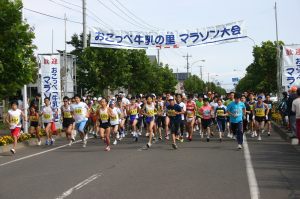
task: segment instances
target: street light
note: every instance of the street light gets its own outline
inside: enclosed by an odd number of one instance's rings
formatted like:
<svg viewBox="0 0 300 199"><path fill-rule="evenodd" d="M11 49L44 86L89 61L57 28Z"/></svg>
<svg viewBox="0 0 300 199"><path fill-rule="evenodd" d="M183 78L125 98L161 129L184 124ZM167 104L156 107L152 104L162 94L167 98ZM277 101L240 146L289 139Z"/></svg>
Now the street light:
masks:
<svg viewBox="0 0 300 199"><path fill-rule="evenodd" d="M201 62L205 62L205 59L200 59L202 60L198 60L192 63L190 67L191 67L191 72L192 70L192 66L197 63L201 61ZM203 66L197 66L200 67L200 72L201 78L202 80L202 67L205 67Z"/></svg>

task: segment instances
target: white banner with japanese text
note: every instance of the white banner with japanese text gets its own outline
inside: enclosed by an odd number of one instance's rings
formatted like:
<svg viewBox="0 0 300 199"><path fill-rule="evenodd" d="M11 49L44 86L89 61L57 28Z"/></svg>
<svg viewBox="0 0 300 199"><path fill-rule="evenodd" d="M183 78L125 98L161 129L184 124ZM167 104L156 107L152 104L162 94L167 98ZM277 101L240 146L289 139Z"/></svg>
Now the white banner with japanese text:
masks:
<svg viewBox="0 0 300 199"><path fill-rule="evenodd" d="M192 30L172 31L153 31L149 32L141 31L124 31L106 30L99 28L93 28L91 32L91 36L90 45L93 47L111 48L134 49L134 48L141 49L173 48L190 47L202 45L206 45L226 43L236 41L243 38L247 37L244 23L245 22L241 21L225 24Z"/></svg>
<svg viewBox="0 0 300 199"><path fill-rule="evenodd" d="M41 73L41 83L42 103L46 97L50 98L52 108L58 109L60 108L61 100L61 87L60 66L60 55L39 55L39 59L41 64L40 75Z"/></svg>
<svg viewBox="0 0 300 199"><path fill-rule="evenodd" d="M289 90L291 86L300 86L300 45L289 45L287 46L283 46L282 57L282 64L281 62L282 68L282 86L284 86L285 90Z"/></svg>

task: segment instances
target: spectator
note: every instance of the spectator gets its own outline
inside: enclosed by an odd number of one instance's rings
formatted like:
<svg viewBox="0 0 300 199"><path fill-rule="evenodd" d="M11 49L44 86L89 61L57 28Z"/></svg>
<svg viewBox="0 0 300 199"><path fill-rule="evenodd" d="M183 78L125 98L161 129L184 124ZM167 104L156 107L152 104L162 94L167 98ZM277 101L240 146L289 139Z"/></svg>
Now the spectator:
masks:
<svg viewBox="0 0 300 199"><path fill-rule="evenodd" d="M37 112L40 110L41 106L41 94L38 93L32 101L31 100L30 107L32 106L35 106Z"/></svg>
<svg viewBox="0 0 300 199"><path fill-rule="evenodd" d="M287 127L287 120L286 118L288 114L287 113L287 104L288 96L287 92L284 92L282 93L283 97L278 107L278 110L281 115L282 121L282 125L286 127Z"/></svg>
<svg viewBox="0 0 300 199"><path fill-rule="evenodd" d="M297 98L298 97L296 93L297 92L297 88L296 86L292 86L291 89L291 93L288 98L287 103L287 111L289 119L290 128L292 133L292 137L296 137L296 115L294 111L292 111L292 106L293 100Z"/></svg>
<svg viewBox="0 0 300 199"><path fill-rule="evenodd" d="M292 106L292 111L296 113L296 131L299 142L298 142L300 145L300 88L298 88L297 91L297 95L298 97L293 101Z"/></svg>

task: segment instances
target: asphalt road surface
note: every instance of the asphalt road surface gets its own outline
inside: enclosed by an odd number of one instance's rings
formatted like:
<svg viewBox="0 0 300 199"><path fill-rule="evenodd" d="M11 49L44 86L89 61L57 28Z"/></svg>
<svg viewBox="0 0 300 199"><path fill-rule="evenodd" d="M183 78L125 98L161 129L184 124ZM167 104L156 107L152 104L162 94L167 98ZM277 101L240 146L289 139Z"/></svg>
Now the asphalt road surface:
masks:
<svg viewBox="0 0 300 199"><path fill-rule="evenodd" d="M242 151L236 150L237 143L230 139L225 139L221 144L217 139L213 139L208 143L197 135L192 142L179 143L177 151L172 149L171 142L159 141L152 145L151 149L145 150L146 138L141 138L138 143L134 143L129 137L123 140L109 152L104 152L104 143L99 139L92 138L88 140L87 148L82 148L81 141L69 147L65 139L57 140L54 146L33 146L18 150L14 156L8 153L0 154L0 199L45 199L66 198L83 199L87 198L108 199L223 199L245 199L252 198L275 199L300 198L300 153L297 148L282 140L275 131L270 138L265 134L260 142L247 136L247 143Z"/></svg>

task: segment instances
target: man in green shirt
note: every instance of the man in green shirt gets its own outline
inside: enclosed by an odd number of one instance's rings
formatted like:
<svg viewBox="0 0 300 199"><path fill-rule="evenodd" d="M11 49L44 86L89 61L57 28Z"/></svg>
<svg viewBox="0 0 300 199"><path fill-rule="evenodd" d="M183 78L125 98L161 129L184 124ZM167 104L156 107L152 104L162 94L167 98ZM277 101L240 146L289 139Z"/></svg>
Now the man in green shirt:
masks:
<svg viewBox="0 0 300 199"><path fill-rule="evenodd" d="M196 105L196 124L197 124L199 129L199 133L203 139L203 136L201 122L201 117L199 111L201 107L202 107L204 103L203 101L204 95L202 94L198 94L198 99L195 101Z"/></svg>

